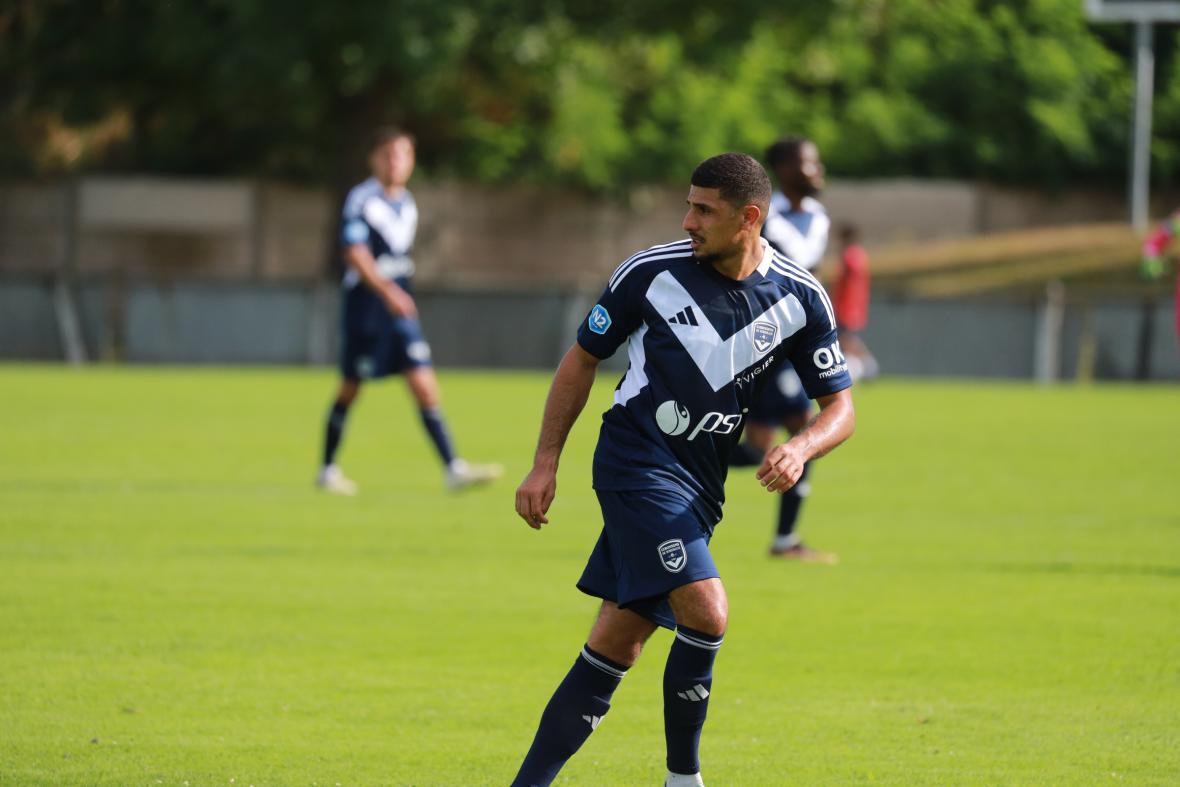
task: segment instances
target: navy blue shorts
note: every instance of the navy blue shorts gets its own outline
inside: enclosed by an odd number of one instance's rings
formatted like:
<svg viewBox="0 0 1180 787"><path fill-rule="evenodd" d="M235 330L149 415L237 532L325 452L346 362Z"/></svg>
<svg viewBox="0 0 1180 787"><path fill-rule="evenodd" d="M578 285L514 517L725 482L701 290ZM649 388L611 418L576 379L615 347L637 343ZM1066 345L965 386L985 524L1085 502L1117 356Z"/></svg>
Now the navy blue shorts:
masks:
<svg viewBox="0 0 1180 787"><path fill-rule="evenodd" d="M347 379L377 379L414 368L431 365L431 352L417 320L413 319L397 318L386 329L378 332L345 332L341 360L341 375Z"/></svg>
<svg viewBox="0 0 1180 787"><path fill-rule="evenodd" d="M793 366L785 362L775 377L764 384L748 414L749 420L756 423L779 426L791 415L808 413L811 408L811 402Z"/></svg>
<svg viewBox="0 0 1180 787"><path fill-rule="evenodd" d="M660 488L640 491L618 491L596 490L605 524L576 587L584 593L617 603L620 608L628 608L663 627L675 630L675 618L666 596L676 588L699 580L720 577L708 547L710 537L704 520L681 495Z"/></svg>

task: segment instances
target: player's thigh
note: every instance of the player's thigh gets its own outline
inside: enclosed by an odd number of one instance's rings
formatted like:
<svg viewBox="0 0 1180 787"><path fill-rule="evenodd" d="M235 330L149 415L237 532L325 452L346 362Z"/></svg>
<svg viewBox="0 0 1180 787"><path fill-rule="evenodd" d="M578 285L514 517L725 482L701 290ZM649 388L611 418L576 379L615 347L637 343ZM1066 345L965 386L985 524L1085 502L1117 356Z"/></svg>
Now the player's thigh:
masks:
<svg viewBox="0 0 1180 787"><path fill-rule="evenodd" d="M639 614L628 609L620 609L613 601L604 601L588 638L587 643L592 650L620 664L629 667L637 660L644 644L657 627L655 623Z"/></svg>
<svg viewBox="0 0 1180 787"><path fill-rule="evenodd" d="M719 578L709 578L690 583L677 588L668 595L677 623L707 634L719 636L725 633L728 617L728 602L724 586Z"/></svg>

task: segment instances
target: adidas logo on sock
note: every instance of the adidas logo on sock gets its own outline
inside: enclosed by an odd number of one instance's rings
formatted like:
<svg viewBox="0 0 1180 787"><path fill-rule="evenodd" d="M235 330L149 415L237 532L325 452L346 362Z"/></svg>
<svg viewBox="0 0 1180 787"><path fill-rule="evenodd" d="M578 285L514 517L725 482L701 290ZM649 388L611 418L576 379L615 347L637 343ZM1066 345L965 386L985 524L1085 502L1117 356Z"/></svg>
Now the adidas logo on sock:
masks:
<svg viewBox="0 0 1180 787"><path fill-rule="evenodd" d="M595 730L600 723L603 717L598 716L584 715L581 717L591 725L592 731Z"/></svg>
<svg viewBox="0 0 1180 787"><path fill-rule="evenodd" d="M677 692L678 696L683 699L695 702L699 702L707 698L710 693L703 685L699 684L689 689L685 692Z"/></svg>
<svg viewBox="0 0 1180 787"><path fill-rule="evenodd" d="M698 326L699 324L695 316L692 306L689 306L668 320L672 323L684 325Z"/></svg>

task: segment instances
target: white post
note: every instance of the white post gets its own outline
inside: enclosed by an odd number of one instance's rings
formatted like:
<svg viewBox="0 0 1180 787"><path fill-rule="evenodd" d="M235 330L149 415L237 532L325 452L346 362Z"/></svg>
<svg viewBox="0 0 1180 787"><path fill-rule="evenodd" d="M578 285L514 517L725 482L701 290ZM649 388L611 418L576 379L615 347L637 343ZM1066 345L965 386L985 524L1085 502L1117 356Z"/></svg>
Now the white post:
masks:
<svg viewBox="0 0 1180 787"><path fill-rule="evenodd" d="M76 182L70 182L62 186L64 207L60 226L63 234L62 253L52 282L52 294L55 318L65 360L72 365L81 365L87 363L87 356L78 309L73 289L76 283L77 251L77 205L78 199Z"/></svg>
<svg viewBox="0 0 1180 787"><path fill-rule="evenodd" d="M1136 21L1136 84L1129 191L1131 224L1140 232L1148 225L1151 133L1153 93L1154 57L1152 41L1154 27L1150 21Z"/></svg>
<svg viewBox="0 0 1180 787"><path fill-rule="evenodd" d="M1065 288L1061 280L1052 280L1047 283L1045 300L1039 317L1034 355L1034 372L1036 381L1043 384L1053 383L1059 379L1061 367L1061 352L1065 305Z"/></svg>

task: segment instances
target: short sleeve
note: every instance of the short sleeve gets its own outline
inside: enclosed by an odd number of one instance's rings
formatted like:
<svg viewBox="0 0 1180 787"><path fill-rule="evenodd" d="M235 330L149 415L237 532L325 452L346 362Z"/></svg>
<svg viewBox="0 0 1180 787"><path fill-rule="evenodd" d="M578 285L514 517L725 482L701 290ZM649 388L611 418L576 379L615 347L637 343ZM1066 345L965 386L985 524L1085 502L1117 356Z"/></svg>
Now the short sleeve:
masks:
<svg viewBox="0 0 1180 787"><path fill-rule="evenodd" d="M344 246L358 244L364 244L368 242L370 230L366 222L358 218L346 219L342 228L341 240Z"/></svg>
<svg viewBox="0 0 1180 787"><path fill-rule="evenodd" d="M821 291L814 291L804 304L807 314L807 324L792 347L788 355L809 397L813 399L848 388L853 384L845 357L840 346L829 301L826 294Z"/></svg>
<svg viewBox="0 0 1180 787"><path fill-rule="evenodd" d="M613 287L608 285L579 327L577 341L582 348L599 359L606 359L613 355L618 348L642 323L643 294L638 287L638 277L633 274L624 278Z"/></svg>

